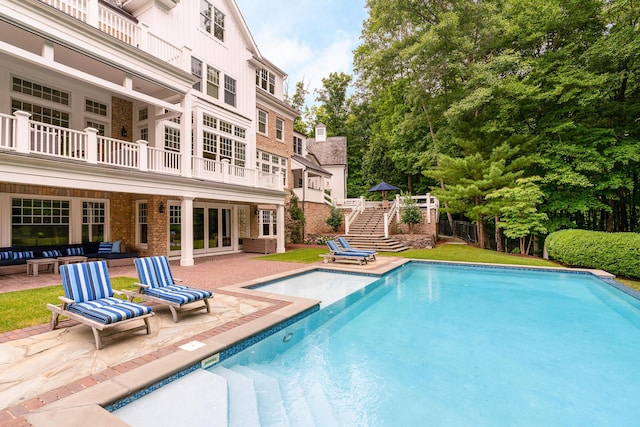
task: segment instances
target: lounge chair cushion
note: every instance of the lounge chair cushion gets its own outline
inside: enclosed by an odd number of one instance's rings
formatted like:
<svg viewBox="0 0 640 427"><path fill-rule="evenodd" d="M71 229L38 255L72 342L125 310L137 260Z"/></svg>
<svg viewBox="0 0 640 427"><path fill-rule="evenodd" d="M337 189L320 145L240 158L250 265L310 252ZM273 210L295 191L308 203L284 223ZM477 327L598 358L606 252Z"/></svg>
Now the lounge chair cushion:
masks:
<svg viewBox="0 0 640 427"><path fill-rule="evenodd" d="M344 237L338 237L338 241L339 243L345 251L352 251L365 253L370 254L375 254L378 252L374 250L366 250L353 248L349 243Z"/></svg>
<svg viewBox="0 0 640 427"><path fill-rule="evenodd" d="M354 250L341 250L337 245L335 241L328 240L327 244L332 253L332 254L339 255L343 255L358 256L367 257L371 255L371 253Z"/></svg>
<svg viewBox="0 0 640 427"><path fill-rule="evenodd" d="M148 288L143 290L144 294L182 305L192 302L211 297L212 293L205 290L201 290L179 285L171 285L155 288Z"/></svg>
<svg viewBox="0 0 640 427"><path fill-rule="evenodd" d="M153 288L175 285L168 260L166 256L153 256L155 257L138 258L134 260L139 279L141 283L151 286Z"/></svg>
<svg viewBox="0 0 640 427"><path fill-rule="evenodd" d="M77 303L92 301L113 296L107 265L105 261L70 264L59 267L63 286L66 297L73 300Z"/></svg>
<svg viewBox="0 0 640 427"><path fill-rule="evenodd" d="M147 314L152 313L152 308L148 306L136 303L132 303L115 297L102 298L97 300L71 304L67 308L67 310L104 324L110 324Z"/></svg>

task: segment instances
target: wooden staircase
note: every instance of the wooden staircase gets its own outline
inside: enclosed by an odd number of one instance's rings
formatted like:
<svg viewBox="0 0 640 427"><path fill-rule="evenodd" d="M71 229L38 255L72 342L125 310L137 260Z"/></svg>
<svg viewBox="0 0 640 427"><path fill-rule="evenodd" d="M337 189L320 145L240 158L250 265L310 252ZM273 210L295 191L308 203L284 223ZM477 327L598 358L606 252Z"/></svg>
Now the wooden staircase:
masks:
<svg viewBox="0 0 640 427"><path fill-rule="evenodd" d="M365 209L350 226L349 235L345 237L353 248L374 250L388 252L399 252L408 249L400 242L390 237L384 237L384 215L385 211L381 209Z"/></svg>

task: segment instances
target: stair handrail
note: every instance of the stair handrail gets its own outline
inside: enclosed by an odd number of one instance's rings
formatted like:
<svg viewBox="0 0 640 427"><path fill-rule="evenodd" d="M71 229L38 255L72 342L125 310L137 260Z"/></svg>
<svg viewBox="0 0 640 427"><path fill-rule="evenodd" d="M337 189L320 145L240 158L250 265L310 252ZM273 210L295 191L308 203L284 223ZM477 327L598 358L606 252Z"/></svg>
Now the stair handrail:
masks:
<svg viewBox="0 0 640 427"><path fill-rule="evenodd" d="M391 218L395 215L396 219L396 223L400 221L400 208L402 204L402 200L398 194L390 206L389 211L384 213L384 232L385 238L389 238L389 227L391 222Z"/></svg>
<svg viewBox="0 0 640 427"><path fill-rule="evenodd" d="M365 203L364 197L361 196L359 199L347 199L351 202L350 204L351 208L351 212L345 215L345 235L349 235L350 226L358 215L364 211Z"/></svg>

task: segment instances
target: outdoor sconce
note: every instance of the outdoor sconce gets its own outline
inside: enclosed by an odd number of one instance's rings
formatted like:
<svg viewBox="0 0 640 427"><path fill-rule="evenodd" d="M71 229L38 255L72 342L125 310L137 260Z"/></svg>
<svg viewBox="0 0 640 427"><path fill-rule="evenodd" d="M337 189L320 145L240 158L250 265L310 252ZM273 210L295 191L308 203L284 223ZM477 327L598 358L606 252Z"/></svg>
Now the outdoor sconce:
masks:
<svg viewBox="0 0 640 427"><path fill-rule="evenodd" d="M160 214L165 213L165 207L163 202L160 202L159 208L158 209Z"/></svg>
<svg viewBox="0 0 640 427"><path fill-rule="evenodd" d="M254 213L257 217L259 214L259 209L256 209Z"/></svg>
<svg viewBox="0 0 640 427"><path fill-rule="evenodd" d="M127 137L128 133L126 128L125 125L122 125L121 132L121 136L123 137Z"/></svg>

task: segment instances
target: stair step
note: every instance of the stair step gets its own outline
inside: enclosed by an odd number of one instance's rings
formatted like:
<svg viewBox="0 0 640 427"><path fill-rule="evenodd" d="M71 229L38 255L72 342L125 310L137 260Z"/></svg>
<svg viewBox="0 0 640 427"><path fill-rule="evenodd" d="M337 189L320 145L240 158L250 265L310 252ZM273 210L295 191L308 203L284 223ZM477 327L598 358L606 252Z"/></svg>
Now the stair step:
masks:
<svg viewBox="0 0 640 427"><path fill-rule="evenodd" d="M228 391L228 414L230 427L260 427L260 420L254 382L251 378L247 377L232 370L219 366L210 371L226 379Z"/></svg>
<svg viewBox="0 0 640 427"><path fill-rule="evenodd" d="M150 425L159 426L163 425L180 426L184 425L193 426L228 427L227 409L228 405L227 382L224 378L205 370L196 370L188 375L168 384L140 399L114 412L114 414L128 424L134 427L146 427ZM201 409L207 407L207 412Z"/></svg>
<svg viewBox="0 0 640 427"><path fill-rule="evenodd" d="M315 426L315 422L313 418L312 411L306 398L305 392L296 377L286 377L282 374L274 370L261 366L260 370L266 374L275 378L279 381L280 388L282 393L284 403L289 420L292 426L307 426L311 427Z"/></svg>
<svg viewBox="0 0 640 427"><path fill-rule="evenodd" d="M279 426L286 427L290 425L288 419L280 387L278 380L273 377L264 374L246 366L236 365L230 369L254 380L261 426L265 427L272 426Z"/></svg>

